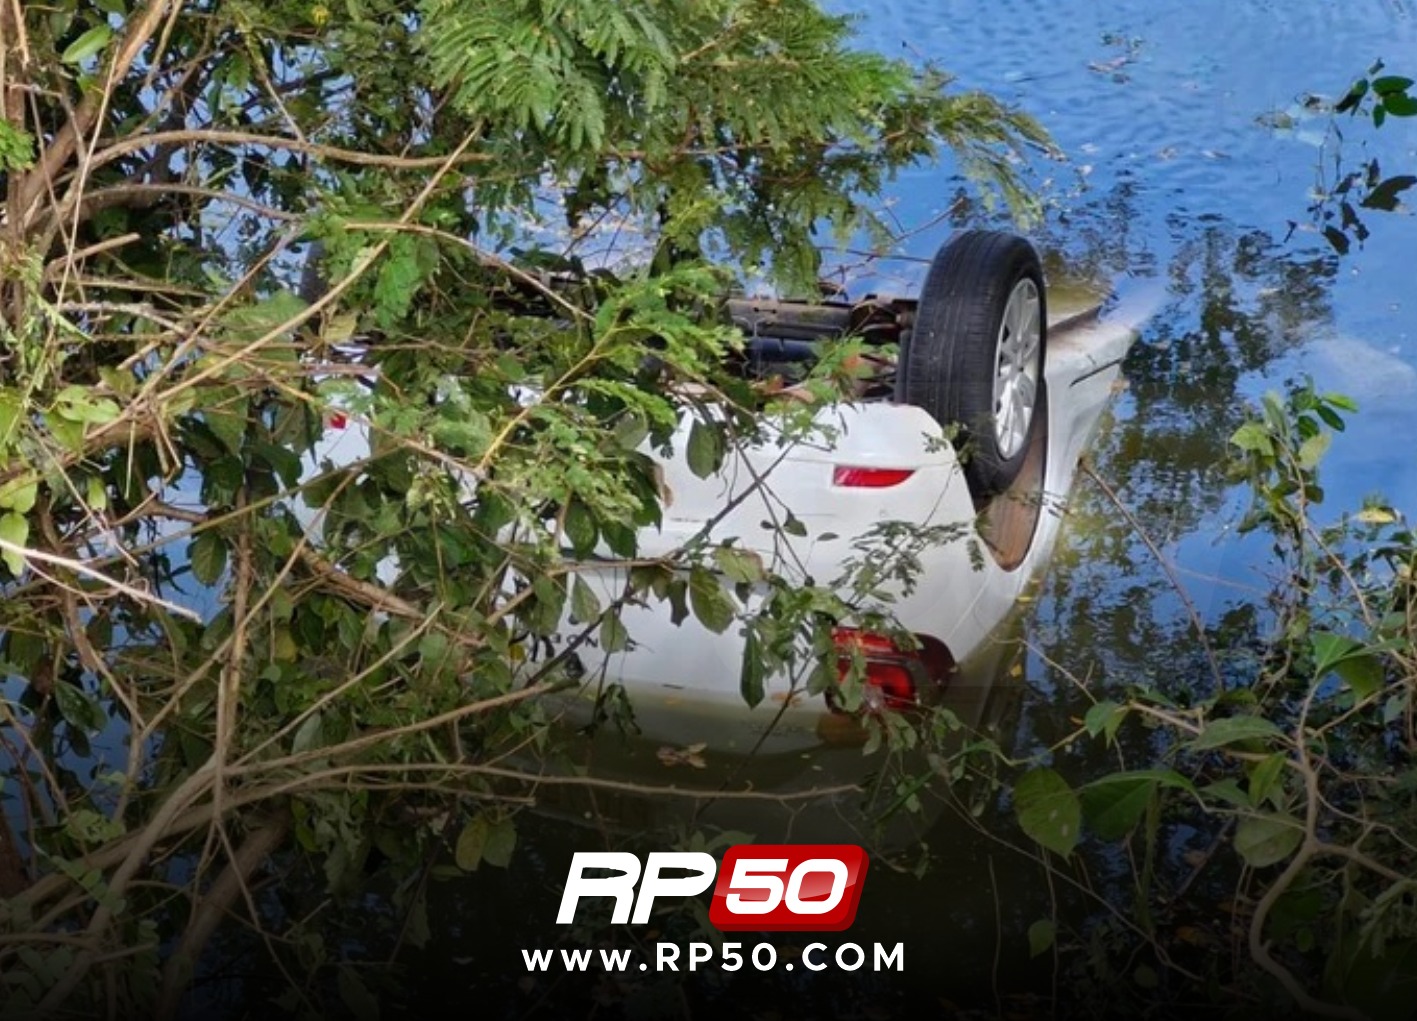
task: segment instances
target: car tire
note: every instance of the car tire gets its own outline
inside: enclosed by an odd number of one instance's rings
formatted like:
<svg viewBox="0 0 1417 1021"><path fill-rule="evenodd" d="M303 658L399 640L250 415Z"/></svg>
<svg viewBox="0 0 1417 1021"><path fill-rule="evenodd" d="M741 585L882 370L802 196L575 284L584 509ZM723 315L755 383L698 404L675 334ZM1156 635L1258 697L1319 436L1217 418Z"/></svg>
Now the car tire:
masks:
<svg viewBox="0 0 1417 1021"><path fill-rule="evenodd" d="M955 442L973 496L983 501L1009 488L1022 466L1037 429L1046 427L1041 402L1046 334L1046 294L1039 255L1027 240L1006 232L968 231L956 235L935 255L922 290L912 329L902 344L897 370L895 399L927 410L942 426L958 426Z"/></svg>

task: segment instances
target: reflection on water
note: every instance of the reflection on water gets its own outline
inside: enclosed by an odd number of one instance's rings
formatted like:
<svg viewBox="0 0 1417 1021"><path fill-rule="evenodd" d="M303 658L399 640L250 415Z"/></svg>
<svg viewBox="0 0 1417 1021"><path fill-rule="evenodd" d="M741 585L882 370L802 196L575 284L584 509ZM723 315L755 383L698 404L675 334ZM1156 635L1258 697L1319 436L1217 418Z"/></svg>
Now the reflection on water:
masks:
<svg viewBox="0 0 1417 1021"><path fill-rule="evenodd" d="M1164 302L1125 366L1129 384L1095 449L1094 463L1184 579L1224 670L1242 676L1264 627L1266 543L1231 533L1242 506L1222 474L1227 440L1249 400L1291 375L1312 372L1322 388L1353 392L1365 409L1335 445L1324 471L1334 509L1380 488L1409 513L1417 512L1417 478L1410 447L1389 437L1417 433L1417 303L1409 279L1417 228L1408 215L1372 216L1367 247L1340 259L1303 223L1325 135L1302 102L1307 93L1337 94L1379 55L1395 66L1417 51L1417 21L1398 0L1356 0L1352 3L1207 0L1189 3L992 0L833 0L835 9L860 13L864 43L891 54L908 51L943 62L969 84L1012 98L1040 117L1070 158L1053 168L1050 216L1038 235L1057 265L1081 276L1114 281L1120 294L1160 288ZM1030 963L1026 929L1072 895L952 806L932 801L914 831L875 860L853 940L906 943L907 978L862 975L848 1002L819 1002L822 987L781 974L767 993L755 976L699 976L692 981L524 978L517 948L552 944L562 937L549 923L571 852L608 846L661 848L693 826L749 831L759 839L826 832L851 840L859 831L850 798L818 806L652 804L621 791L588 803L567 798L523 819L514 866L435 885L428 922L438 937L415 956L401 955L402 978L434 1008L472 996L489 1016L551 1016L597 1003L637 1017L691 1015L705 1005L763 1016L897 1016L908 1007L1010 1009L1001 990L1049 991L1048 959ZM1135 682L1158 683L1182 699L1210 684L1210 667L1192 635L1186 609L1152 554L1096 488L1081 480L1053 568L1026 617L1023 678L1000 677L1006 704L988 716L1017 754L1048 746L1070 731L1087 704L1077 685L1099 694ZM823 782L860 771L859 752L840 750L788 762L710 765L764 786ZM903 175L892 194L894 215L907 225L938 216L959 192L946 166ZM680 781L649 745L609 741L580 762L643 781ZM1417 167L1417 124L1393 121L1380 133L1354 126L1346 143L1392 167ZM1058 765L1078 773L1114 766L1076 748ZM995 798L981 822L1008 836L1007 802ZM910 238L905 253L926 258L941 239L938 230ZM918 283L918 262L893 269L900 284ZM1173 847L1183 853L1193 834L1174 833ZM1095 881L1112 882L1102 861Z"/></svg>

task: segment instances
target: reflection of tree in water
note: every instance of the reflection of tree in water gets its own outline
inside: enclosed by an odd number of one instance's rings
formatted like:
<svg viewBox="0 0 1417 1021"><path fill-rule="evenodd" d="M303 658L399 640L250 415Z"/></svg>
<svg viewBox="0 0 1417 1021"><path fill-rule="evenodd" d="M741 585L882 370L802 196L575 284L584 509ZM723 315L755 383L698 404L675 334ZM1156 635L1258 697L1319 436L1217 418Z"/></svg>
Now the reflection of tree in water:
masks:
<svg viewBox="0 0 1417 1021"><path fill-rule="evenodd" d="M1166 302L1134 348L1124 369L1129 388L1095 447L1093 457L1101 473L1156 542L1164 548L1199 532L1207 519L1221 513L1231 492L1224 479L1229 437L1244 419L1249 396L1245 383L1332 316L1329 294L1336 268L1332 258L1297 255L1261 232L1242 232L1225 223L1209 223L1177 246L1165 269ZM1080 478L1071 500L1072 522L1056 558L1045 605L1036 622L1037 635L1072 668L1100 659L1118 670L1145 671L1161 664L1169 671L1198 650L1178 597L1146 546L1097 487ZM1197 602L1208 606L1204 581L1194 581Z"/></svg>
<svg viewBox="0 0 1417 1021"><path fill-rule="evenodd" d="M1258 376L1332 318L1331 291L1337 264L1331 256L1297 253L1267 235L1218 220L1198 224L1172 219L1170 229L1177 242L1155 274L1166 290L1163 302L1124 366L1128 388L1091 451L1095 469L1169 558L1184 560L1203 544L1224 541L1227 555L1258 563L1269 551L1262 536L1243 541L1221 531L1237 519L1243 495L1227 483L1228 438L1246 417ZM1124 725L1116 749L1088 739L1056 747L1079 723L1094 699L1124 698L1128 685L1150 685L1182 704L1211 693L1212 669L1192 626L1185 604L1149 548L1104 493L1084 475L1079 477L1070 500L1070 519L1028 627L1035 655L1028 669L1031 695L1012 747L1017 756L1054 746L1051 764L1076 785L1123 767L1138 769L1167 760L1158 731ZM1216 867L1195 881L1187 857L1205 852L1216 835L1164 816L1157 846L1164 849L1154 878L1156 939L1182 964L1204 972L1199 950L1182 937L1211 925L1210 910L1232 892L1233 874ZM1205 621L1209 640L1229 685L1248 683L1268 621L1262 594L1219 588L1207 579L1185 573L1182 579ZM1135 862L1109 852L1086 856L1092 896L1059 885L1060 920L1096 940L1126 945L1125 926L1099 907L1098 896L1117 907L1135 903ZM1004 915L1021 931L1029 922L1028 882L1014 881ZM1072 974L1062 980L1069 994L1087 998L1091 984ZM1084 256L1084 263L1105 270L1116 255ZM1003 805L986 825L1006 825L1011 809ZM1085 694L1068 676L1087 684Z"/></svg>

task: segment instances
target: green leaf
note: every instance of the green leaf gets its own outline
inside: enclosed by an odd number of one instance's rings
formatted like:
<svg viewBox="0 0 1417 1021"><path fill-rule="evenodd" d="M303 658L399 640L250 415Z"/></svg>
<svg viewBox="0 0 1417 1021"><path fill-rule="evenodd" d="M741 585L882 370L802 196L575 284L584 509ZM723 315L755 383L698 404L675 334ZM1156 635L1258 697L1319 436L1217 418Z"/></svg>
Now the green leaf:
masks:
<svg viewBox="0 0 1417 1021"><path fill-rule="evenodd" d="M745 637L740 674L740 691L745 703L751 708L755 707L763 700L765 693L765 668L759 639L756 631L749 629Z"/></svg>
<svg viewBox="0 0 1417 1021"><path fill-rule="evenodd" d="M764 572L761 557L754 551L722 546L714 549L713 556L720 571L733 582L743 584L751 584L759 582L764 578Z"/></svg>
<svg viewBox="0 0 1417 1021"><path fill-rule="evenodd" d="M1274 451L1272 439L1267 429L1260 422L1247 422L1238 428L1230 439L1230 443L1244 450L1268 455L1272 455Z"/></svg>
<svg viewBox="0 0 1417 1021"><path fill-rule="evenodd" d="M64 64L78 64L102 51L112 37L112 31L107 23L102 23L83 33L62 52L60 59Z"/></svg>
<svg viewBox="0 0 1417 1021"><path fill-rule="evenodd" d="M1356 81L1344 98L1337 103L1334 109L1336 113L1342 113L1351 110L1355 110L1363 98L1368 93L1370 86L1369 80L1365 78Z"/></svg>
<svg viewBox="0 0 1417 1021"><path fill-rule="evenodd" d="M216 584L226 567L228 554L226 542L212 530L208 529L197 536L191 543L189 557L194 578L202 585L209 586Z"/></svg>
<svg viewBox="0 0 1417 1021"><path fill-rule="evenodd" d="M1315 661L1315 680L1321 680L1331 671L1336 671L1341 679L1348 684L1358 698L1366 698L1380 690L1385 680L1383 665L1368 646L1348 636L1326 631L1316 631L1311 634L1310 641Z"/></svg>
<svg viewBox="0 0 1417 1021"><path fill-rule="evenodd" d="M359 976L354 966L346 963L340 965L337 974L337 987L341 1000L357 1021L377 1021L380 1017L380 1008L378 1000L372 994Z"/></svg>
<svg viewBox="0 0 1417 1021"><path fill-rule="evenodd" d="M1056 933L1055 923L1049 919L1042 919L1031 923L1027 933L1030 950L1030 956L1035 958L1050 950L1055 943Z"/></svg>
<svg viewBox="0 0 1417 1021"><path fill-rule="evenodd" d="M99 475L89 475L85 482L85 502L89 510L99 512L108 508L108 492L104 481Z"/></svg>
<svg viewBox="0 0 1417 1021"><path fill-rule="evenodd" d="M1330 447L1333 439L1333 434L1329 432L1322 432L1310 437L1302 443L1297 454L1297 461L1301 469L1310 470L1316 468Z"/></svg>
<svg viewBox="0 0 1417 1021"><path fill-rule="evenodd" d="M27 520L21 515L12 512L0 515L0 539L16 547L25 547L29 534L29 526ZM13 575L19 576L24 571L24 561L22 552L6 548L0 551L0 557Z"/></svg>
<svg viewBox="0 0 1417 1021"><path fill-rule="evenodd" d="M572 500L566 510L564 521L565 536L576 556L583 558L589 556L594 550L599 532L594 516L584 503L578 500Z"/></svg>
<svg viewBox="0 0 1417 1021"><path fill-rule="evenodd" d="M1287 814L1264 814L1244 817L1238 824L1234 841L1236 850L1251 868L1264 868L1286 860L1298 849L1303 839L1303 827L1297 819Z"/></svg>
<svg viewBox="0 0 1417 1021"><path fill-rule="evenodd" d="M256 442L250 445L252 454L271 469L286 487L293 487L298 483L302 468L299 457L291 451L279 445L263 442Z"/></svg>
<svg viewBox="0 0 1417 1021"><path fill-rule="evenodd" d="M629 645L629 638L627 630L617 613L613 612L607 614L601 622L600 631L600 642L603 649L611 653L623 651Z"/></svg>
<svg viewBox="0 0 1417 1021"><path fill-rule="evenodd" d="M120 410L115 402L107 398L95 398L84 386L66 386L56 397L55 414L72 422L96 425L106 424L118 418Z"/></svg>
<svg viewBox="0 0 1417 1021"><path fill-rule="evenodd" d="M1373 91L1380 95L1385 96L1391 94L1404 92L1414 84L1413 78L1391 75L1393 76L1383 76L1373 79L1371 85Z"/></svg>
<svg viewBox="0 0 1417 1021"><path fill-rule="evenodd" d="M1282 736L1282 731L1273 723L1261 717L1248 715L1223 718L1207 722L1201 734L1187 745L1193 751L1209 750L1252 739L1266 739Z"/></svg>
<svg viewBox="0 0 1417 1021"><path fill-rule="evenodd" d="M83 422L69 419L57 412L51 412L44 416L45 423L55 440L63 447L71 452L77 453L82 451L84 440L85 430Z"/></svg>
<svg viewBox="0 0 1417 1021"><path fill-rule="evenodd" d="M489 827L487 817L483 814L479 814L465 824L459 835L455 848L454 859L457 866L465 872L476 871L483 860L488 837Z"/></svg>
<svg viewBox="0 0 1417 1021"><path fill-rule="evenodd" d="M1092 705L1084 716L1084 726L1090 736L1095 737L1104 732L1109 743L1113 740L1118 729L1127 712L1126 708L1113 701L1103 701Z"/></svg>
<svg viewBox="0 0 1417 1021"><path fill-rule="evenodd" d="M15 428L21 417L24 407L24 401L20 394L8 388L0 388L0 452L8 447L13 436Z"/></svg>
<svg viewBox="0 0 1417 1021"><path fill-rule="evenodd" d="M21 475L0 485L0 508L11 510L22 515L32 510L36 501L38 489L38 479L32 475Z"/></svg>
<svg viewBox="0 0 1417 1021"><path fill-rule="evenodd" d="M1370 655L1348 657L1336 665L1336 671L1339 676L1350 688L1359 699L1365 699L1381 690L1386 680L1386 673L1382 663L1377 657Z"/></svg>
<svg viewBox="0 0 1417 1021"><path fill-rule="evenodd" d="M1234 778L1228 777L1222 780L1207 785L1199 790L1200 796L1207 801L1215 800L1242 809L1250 807L1250 801L1248 796L1240 787Z"/></svg>
<svg viewBox="0 0 1417 1021"><path fill-rule="evenodd" d="M1397 117L1406 117L1417 116L1417 98L1401 93L1393 93L1383 97L1380 110Z"/></svg>
<svg viewBox="0 0 1417 1021"><path fill-rule="evenodd" d="M297 754L321 747L323 743L323 714L317 710L309 715L297 729L292 742L292 753Z"/></svg>
<svg viewBox="0 0 1417 1021"><path fill-rule="evenodd" d="M1257 807L1268 795L1283 772L1288 757L1283 753L1276 752L1262 760L1251 771L1248 785L1251 804Z"/></svg>
<svg viewBox="0 0 1417 1021"><path fill-rule="evenodd" d="M68 723L91 735L99 732L107 725L108 719L99 703L86 692L72 684L61 682L54 685L53 692L60 713Z"/></svg>
<svg viewBox="0 0 1417 1021"><path fill-rule="evenodd" d="M707 478L716 472L721 465L723 452L721 427L696 419L692 425L686 449L686 459L691 470L698 478Z"/></svg>
<svg viewBox="0 0 1417 1021"><path fill-rule="evenodd" d="M1019 823L1025 834L1044 847L1064 857L1069 856L1078 843L1081 818L1081 807L1078 797L1063 778L1052 769L1041 767L1032 770L1023 776L1015 786L1013 794L1014 805Z"/></svg>
<svg viewBox="0 0 1417 1021"><path fill-rule="evenodd" d="M493 866L504 868L509 866L515 849L517 837L515 826L512 820L504 817L491 824L488 829L485 843L482 852L482 860Z"/></svg>
<svg viewBox="0 0 1417 1021"><path fill-rule="evenodd" d="M1194 787L1184 776L1171 770L1157 769L1135 771L1108 775L1091 782L1078 791L1083 812L1090 829L1104 840L1117 840L1129 833L1139 822L1154 792L1161 786L1193 791Z"/></svg>
<svg viewBox="0 0 1417 1021"><path fill-rule="evenodd" d="M220 406L204 408L201 413L201 419L221 443L228 453L240 454L248 424L250 397L238 396L234 387L216 388L211 398Z"/></svg>
<svg viewBox="0 0 1417 1021"><path fill-rule="evenodd" d="M695 567L690 573L689 588L690 604L695 617L707 628L715 633L723 633L734 620L735 608L714 574L703 567Z"/></svg>
<svg viewBox="0 0 1417 1021"><path fill-rule="evenodd" d="M649 434L649 426L643 417L637 414L626 414L619 419L614 427L613 432L616 442L623 450L632 451L636 449L642 444Z"/></svg>
<svg viewBox="0 0 1417 1021"><path fill-rule="evenodd" d="M585 624L597 619L601 611L600 600L591 587L581 576L577 574L572 585L571 596L571 610L574 620L579 623Z"/></svg>
<svg viewBox="0 0 1417 1021"><path fill-rule="evenodd" d="M670 603L671 623L677 627L689 616L689 608L687 602L688 582L681 577L675 577L668 582L664 598Z"/></svg>

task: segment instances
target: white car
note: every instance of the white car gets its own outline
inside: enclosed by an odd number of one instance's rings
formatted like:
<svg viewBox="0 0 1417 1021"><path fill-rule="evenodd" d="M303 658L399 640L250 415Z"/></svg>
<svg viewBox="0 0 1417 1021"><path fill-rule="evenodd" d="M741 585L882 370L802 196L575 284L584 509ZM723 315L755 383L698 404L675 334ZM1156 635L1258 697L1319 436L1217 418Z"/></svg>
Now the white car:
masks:
<svg viewBox="0 0 1417 1021"><path fill-rule="evenodd" d="M934 260L917 302L875 302L877 321L845 304L794 307L775 302L734 301L733 313L763 356L789 356L812 337L848 332L853 318L901 343L895 382L879 398L821 409L821 419L838 432L830 445L799 445L785 453L771 442L734 452L716 475L699 479L681 455L661 460L668 499L661 528L639 534L641 556L669 554L694 538L735 499L739 503L710 527L710 543L729 538L779 567L822 582L839 576L856 540L886 521L903 522L917 532L958 533L959 538L923 547L913 590L898 585L890 611L921 647L904 652L886 638L842 629L835 632L844 657L857 647L867 660L867 682L894 708L930 698L956 678L958 664L980 655L1054 545L1080 456L1095 430L1136 332L1131 324L1099 318L1097 304L1050 307L1038 258L1027 241L1006 233L970 232L957 236ZM632 647L606 656L591 648L581 654L592 696L601 677L621 683L631 696L637 723L646 734L664 742L780 752L817 744L830 726L833 709L823 697L788 696L789 678L768 677L764 701L749 711L739 688L745 636L733 627L717 634L690 617L675 625L666 606L652 602L621 611ZM624 570L609 564L593 575L603 602L624 590ZM764 520L783 521L785 507L805 526L805 536L762 528ZM966 427L947 443L942 422ZM688 443L688 422L673 445L681 453Z"/></svg>
<svg viewBox="0 0 1417 1021"><path fill-rule="evenodd" d="M718 473L698 478L685 457L692 423L686 419L662 467L665 499L662 526L638 534L640 557L666 556L706 533L710 544L730 538L780 571L824 582L840 575L857 542L885 522L902 522L912 534L957 533L957 539L923 545L913 588L894 583L893 617L919 641L909 652L880 636L842 629L835 632L843 656L862 653L876 700L897 708L930 699L956 678L958 664L980 655L1054 545L1079 457L1095 431L1136 331L1130 323L1099 318L1097 303L1050 302L1038 257L1028 241L1007 233L973 231L959 234L937 254L917 300L836 301L814 304L735 299L728 308L747 337L745 371L762 376L787 363L811 359L820 340L849 334L900 347L879 376L864 383L859 401L822 407L817 416L834 434L832 441L783 447L771 440L730 452ZM784 676L765 678L766 698L750 710L739 689L745 637L736 624L717 634L690 616L675 624L667 604L652 600L620 610L630 645L610 654L586 640L575 651L585 677L583 698L594 699L608 681L625 686L641 730L657 741L774 753L819 744L836 711L824 696L808 698ZM608 558L583 574L605 606L625 591L628 568ZM348 463L368 453L367 437L352 428L328 437L313 459ZM794 535L762 524L783 521L788 510L804 527ZM553 649L582 629L568 617Z"/></svg>

